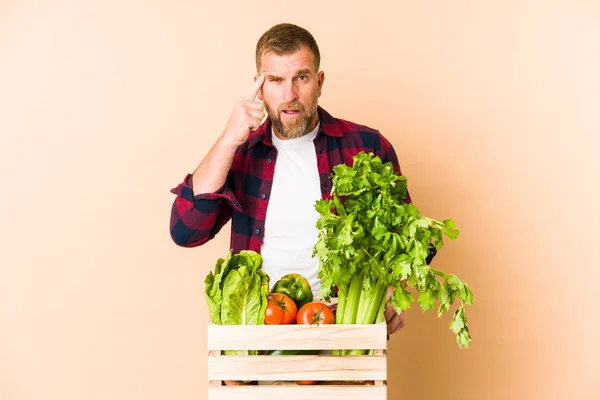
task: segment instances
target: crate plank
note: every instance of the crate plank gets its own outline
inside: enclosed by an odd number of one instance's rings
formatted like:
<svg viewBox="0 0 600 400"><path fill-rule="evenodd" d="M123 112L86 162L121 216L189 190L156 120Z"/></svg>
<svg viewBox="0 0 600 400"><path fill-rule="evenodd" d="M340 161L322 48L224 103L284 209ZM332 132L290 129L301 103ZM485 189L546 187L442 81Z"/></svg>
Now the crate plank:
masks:
<svg viewBox="0 0 600 400"><path fill-rule="evenodd" d="M313 400L357 400L362 399L383 400L387 398L386 377L387 373L386 338L387 329L385 323L367 325L324 325L230 326L208 325L208 355L209 400L297 400L309 398ZM311 355L231 356L221 354L221 350L332 350L337 349L374 349L374 355L354 356L335 356L323 354ZM245 380L260 381L263 385L231 386L221 386L221 380L241 381ZM342 381L365 380L374 381L374 385L353 385ZM294 385L294 380L316 380L321 382L315 385Z"/></svg>
<svg viewBox="0 0 600 400"><path fill-rule="evenodd" d="M207 329L208 343L208 350L305 350L315 349L324 350L347 349L385 349L387 344L386 329L385 323L378 324L328 325L311 326L307 325L214 325L210 324Z"/></svg>
<svg viewBox="0 0 600 400"><path fill-rule="evenodd" d="M261 380L265 381L280 380L319 380L323 381L346 380L385 380L387 372L386 363L386 356L381 355L365 356L339 356L317 355L282 355L278 356L232 356L208 357L208 380Z"/></svg>
<svg viewBox="0 0 600 400"><path fill-rule="evenodd" d="M387 386L365 386L353 385L343 386L323 385L307 386L285 385L280 386L274 385L272 386L231 386L209 387L208 395L208 400L304 400L308 399L315 400L385 400L387 397Z"/></svg>

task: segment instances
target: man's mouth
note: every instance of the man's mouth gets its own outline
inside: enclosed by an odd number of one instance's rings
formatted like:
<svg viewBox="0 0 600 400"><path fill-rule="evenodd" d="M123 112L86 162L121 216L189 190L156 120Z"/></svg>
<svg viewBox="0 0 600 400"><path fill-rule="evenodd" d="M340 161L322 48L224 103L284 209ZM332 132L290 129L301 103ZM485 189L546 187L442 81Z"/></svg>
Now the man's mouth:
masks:
<svg viewBox="0 0 600 400"><path fill-rule="evenodd" d="M288 116L296 116L300 114L300 110L286 109L288 110L282 110L282 113Z"/></svg>

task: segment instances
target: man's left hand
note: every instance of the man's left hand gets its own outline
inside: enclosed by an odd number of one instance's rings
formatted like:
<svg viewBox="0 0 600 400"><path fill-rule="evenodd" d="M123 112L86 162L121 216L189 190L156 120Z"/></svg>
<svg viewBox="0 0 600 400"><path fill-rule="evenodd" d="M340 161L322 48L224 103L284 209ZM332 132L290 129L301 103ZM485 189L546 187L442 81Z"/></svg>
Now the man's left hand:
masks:
<svg viewBox="0 0 600 400"><path fill-rule="evenodd" d="M401 329L404 325L404 310L399 315L394 308L388 303L384 314L387 325L387 334L390 335L396 332ZM389 288L386 298L388 302L393 292L393 288Z"/></svg>
<svg viewBox="0 0 600 400"><path fill-rule="evenodd" d="M404 310L399 315L392 306L388 304L384 314L387 325L387 334L390 335L396 332L401 329L404 325Z"/></svg>

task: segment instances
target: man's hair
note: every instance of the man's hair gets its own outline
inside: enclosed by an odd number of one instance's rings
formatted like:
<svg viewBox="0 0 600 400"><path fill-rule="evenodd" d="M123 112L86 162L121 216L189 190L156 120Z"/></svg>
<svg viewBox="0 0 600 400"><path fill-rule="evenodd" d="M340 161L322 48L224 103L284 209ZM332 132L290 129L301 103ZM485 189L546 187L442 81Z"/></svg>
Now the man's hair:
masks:
<svg viewBox="0 0 600 400"><path fill-rule="evenodd" d="M320 52L317 44L310 32L305 29L293 24L283 23L274 26L264 33L257 42L256 51L256 62L257 72L260 72L261 66L261 59L264 54L271 51L278 55L283 55L292 53L298 51L304 45L312 52L314 59L315 69L318 73L320 62Z"/></svg>

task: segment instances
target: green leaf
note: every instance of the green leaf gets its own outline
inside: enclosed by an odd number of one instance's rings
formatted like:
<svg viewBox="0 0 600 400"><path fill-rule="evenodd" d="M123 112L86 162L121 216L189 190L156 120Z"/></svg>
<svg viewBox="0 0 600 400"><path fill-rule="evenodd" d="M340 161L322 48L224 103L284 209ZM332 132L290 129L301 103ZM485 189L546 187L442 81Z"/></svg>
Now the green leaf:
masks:
<svg viewBox="0 0 600 400"><path fill-rule="evenodd" d="M418 298L418 301L420 305L423 312L427 311L435 306L435 300L432 295L431 291L426 290L421 293Z"/></svg>
<svg viewBox="0 0 600 400"><path fill-rule="evenodd" d="M454 314L452 322L450 324L450 330L456 334L459 334L461 330L465 328L464 313L463 308L461 307L454 312Z"/></svg>
<svg viewBox="0 0 600 400"><path fill-rule="evenodd" d="M471 305L474 303L475 299L471 291L469 286L465 283L465 289L464 296L460 298L465 304L470 306Z"/></svg>
<svg viewBox="0 0 600 400"><path fill-rule="evenodd" d="M226 259L219 259L214 271L209 272L205 280L205 296L209 309L211 322L215 324L263 324L269 288L269 277L262 269L262 257L256 252L244 250L237 254L233 255L231 249Z"/></svg>
<svg viewBox="0 0 600 400"><path fill-rule="evenodd" d="M396 287L390 299L391 304L398 313L404 310L408 310L410 308L413 301L414 300L412 294L403 288L401 287Z"/></svg>
<svg viewBox="0 0 600 400"><path fill-rule="evenodd" d="M449 275L446 281L452 292L459 292L463 290L464 288L464 284L462 280L458 277L455 275Z"/></svg>
<svg viewBox="0 0 600 400"><path fill-rule="evenodd" d="M332 207L331 206L331 202L325 199L321 199L316 201L315 208L318 213L322 216L326 216L331 213L330 212Z"/></svg>
<svg viewBox="0 0 600 400"><path fill-rule="evenodd" d="M460 348L470 348L471 336L468 328L465 324L465 326L460 332L457 337L457 342Z"/></svg>
<svg viewBox="0 0 600 400"><path fill-rule="evenodd" d="M221 324L221 313L223 278L229 272L232 255L231 249L225 259L219 258L215 267L214 273L211 271L205 279L205 298L207 302L209 310L209 316L212 323L217 324Z"/></svg>
<svg viewBox="0 0 600 400"><path fill-rule="evenodd" d="M445 233L451 240L455 240L458 236L459 232L456 228L455 222L451 219L447 219L443 221L443 223L445 227L446 228Z"/></svg>

